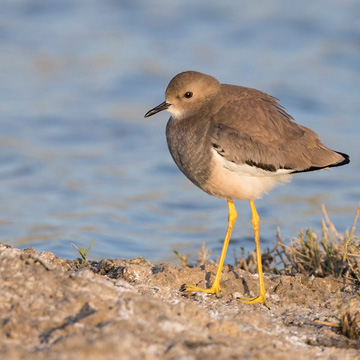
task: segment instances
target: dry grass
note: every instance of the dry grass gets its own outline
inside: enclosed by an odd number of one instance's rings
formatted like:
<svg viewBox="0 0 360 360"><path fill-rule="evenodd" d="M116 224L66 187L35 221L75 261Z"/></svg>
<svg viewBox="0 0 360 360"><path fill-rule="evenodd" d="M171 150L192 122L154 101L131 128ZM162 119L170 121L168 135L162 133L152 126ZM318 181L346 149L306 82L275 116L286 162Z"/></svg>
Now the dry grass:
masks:
<svg viewBox="0 0 360 360"><path fill-rule="evenodd" d="M340 325L341 333L350 339L358 339L360 335L360 316L359 299L351 299L348 305L346 310L344 310L342 305L339 306L340 318Z"/></svg>
<svg viewBox="0 0 360 360"><path fill-rule="evenodd" d="M338 332L345 336L351 340L355 340L359 339L360 335L360 297L356 297L348 300L348 304L339 303L339 322L333 322L323 321L317 320L309 322L311 324L323 326L327 326L338 329ZM357 341L354 344L356 347ZM348 344L351 345L352 343Z"/></svg>
<svg viewBox="0 0 360 360"><path fill-rule="evenodd" d="M360 239L354 235L357 220L360 208L360 203L359 203L350 232L339 233L329 218L324 205L322 208L324 218L321 222L321 236L309 229L300 232L298 237L290 240L290 245L286 245L280 235L278 229L277 242L273 250L264 254L271 258L266 269L274 272L292 275L299 273L321 277L332 276L336 278L345 278L355 283L360 284Z"/></svg>
<svg viewBox="0 0 360 360"><path fill-rule="evenodd" d="M241 247L241 254L238 258L234 250L235 265L242 269L253 273L257 273L256 251L253 251L245 257L245 251L243 247ZM277 264L273 263L275 262L274 254L274 250L267 249L261 253L262 259L262 266L264 271L271 271L276 273L280 273L277 269Z"/></svg>
<svg viewBox="0 0 360 360"><path fill-rule="evenodd" d="M195 260L190 259L185 255L181 254L176 250L174 250L174 253L178 256L179 260L180 258L181 266L186 267L184 266L193 267L205 265L209 263L213 263L215 262L210 259L210 254L211 256L212 252L211 250L205 247L205 242L203 242L201 247L199 251L198 258Z"/></svg>

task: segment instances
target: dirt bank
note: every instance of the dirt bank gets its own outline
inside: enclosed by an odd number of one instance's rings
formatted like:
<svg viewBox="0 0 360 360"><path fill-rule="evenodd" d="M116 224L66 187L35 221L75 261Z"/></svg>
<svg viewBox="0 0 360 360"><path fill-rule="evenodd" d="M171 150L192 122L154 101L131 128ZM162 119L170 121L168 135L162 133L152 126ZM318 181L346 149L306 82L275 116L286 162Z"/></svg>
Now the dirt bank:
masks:
<svg viewBox="0 0 360 360"><path fill-rule="evenodd" d="M339 323L341 309L346 310L350 300L360 309L359 288L345 281L299 276L294 277L265 274L265 282L270 310L261 305L245 305L236 300L236 296L257 294L257 276L231 266L225 266L221 281L222 297L218 299L211 295L199 294L189 295L179 291L184 283L206 286L216 270L216 265L194 268L165 265L155 265L143 259L123 260L106 259L83 267L78 262L61 259L50 253L38 253L33 250L21 250L0 244L0 359L9 359L229 359L360 359L360 340L346 338L336 327L320 325L317 321Z"/></svg>

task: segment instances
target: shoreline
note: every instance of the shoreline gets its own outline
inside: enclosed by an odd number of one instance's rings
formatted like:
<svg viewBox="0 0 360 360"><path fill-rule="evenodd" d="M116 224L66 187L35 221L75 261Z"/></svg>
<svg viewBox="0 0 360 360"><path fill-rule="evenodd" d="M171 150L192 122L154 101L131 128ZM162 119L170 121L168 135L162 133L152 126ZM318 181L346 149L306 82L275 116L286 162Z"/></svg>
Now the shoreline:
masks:
<svg viewBox="0 0 360 360"><path fill-rule="evenodd" d="M179 291L185 283L204 286L213 278L216 268L215 264L191 268L165 264L155 265L141 258L129 260L119 259L104 259L100 261L89 261L87 265L81 265L78 259L73 261L59 258L48 252L37 252L33 249L20 250L0 243L0 263L1 325L0 358L5 359L104 359L112 358L131 359L242 359L314 359L360 359L360 339L350 339L340 333L339 328L319 323L337 324L351 299L356 308L360 309L359 287L344 280L301 275L290 276L265 273L264 278L270 310L261 305L247 305L235 300L239 296L257 295L258 276L230 265L224 266L221 281L221 298L200 293L188 294Z"/></svg>

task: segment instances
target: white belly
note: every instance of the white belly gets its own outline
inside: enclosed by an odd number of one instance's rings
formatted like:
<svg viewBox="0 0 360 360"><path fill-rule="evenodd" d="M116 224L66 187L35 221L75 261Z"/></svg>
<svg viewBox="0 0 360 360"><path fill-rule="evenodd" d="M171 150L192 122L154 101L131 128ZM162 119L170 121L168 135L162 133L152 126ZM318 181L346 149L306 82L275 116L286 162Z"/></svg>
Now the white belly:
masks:
<svg viewBox="0 0 360 360"><path fill-rule="evenodd" d="M247 165L246 164L238 165L228 161L221 156L215 151L213 151L212 164L212 170L211 175L204 187L205 191L215 196L226 199L251 200L255 200L260 198L280 183L291 181L291 175L289 175L290 170L279 170L275 172L271 172Z"/></svg>

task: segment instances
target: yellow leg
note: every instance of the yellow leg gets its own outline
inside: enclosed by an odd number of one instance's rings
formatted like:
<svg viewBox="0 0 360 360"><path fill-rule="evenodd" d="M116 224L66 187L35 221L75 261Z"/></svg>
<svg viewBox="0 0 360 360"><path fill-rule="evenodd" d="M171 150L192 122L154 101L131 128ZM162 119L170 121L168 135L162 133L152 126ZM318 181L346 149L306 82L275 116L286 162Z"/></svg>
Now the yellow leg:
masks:
<svg viewBox="0 0 360 360"><path fill-rule="evenodd" d="M222 250L218 267L214 281L210 289L205 289L190 285L185 285L185 291L190 292L195 292L199 291L207 293L214 294L219 298L220 288L220 278L228 246L232 231L234 225L237 217L237 213L233 201L229 200L228 201L229 214L228 217L228 226Z"/></svg>
<svg viewBox="0 0 360 360"><path fill-rule="evenodd" d="M259 287L260 291L259 295L253 298L242 297L238 299L240 301L244 303L250 304L263 303L269 310L270 308L266 300L265 293L265 288L264 284L262 268L261 253L260 247L259 230L259 217L256 210L253 200L250 200L250 205L252 214L252 218L251 223L253 227L254 231L255 242L256 250L256 254L258 270L259 280Z"/></svg>

